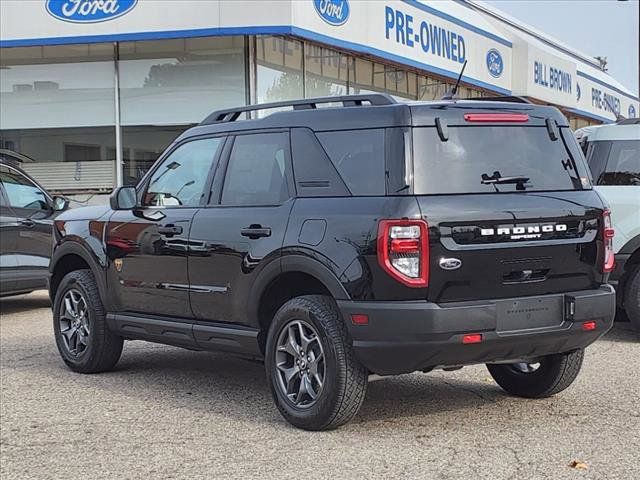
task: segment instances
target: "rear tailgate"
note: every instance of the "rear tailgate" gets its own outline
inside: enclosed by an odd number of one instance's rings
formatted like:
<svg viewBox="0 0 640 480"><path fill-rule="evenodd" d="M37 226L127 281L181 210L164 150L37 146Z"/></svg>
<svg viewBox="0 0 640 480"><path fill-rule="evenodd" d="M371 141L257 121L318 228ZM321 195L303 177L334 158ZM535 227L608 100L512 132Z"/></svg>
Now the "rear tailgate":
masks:
<svg viewBox="0 0 640 480"><path fill-rule="evenodd" d="M592 191L547 194L520 193L453 196L419 196L418 201L424 218L428 221L431 238L429 300L439 303L444 302L529 296L596 288L602 283L602 244L599 234L603 207L598 196ZM458 264L450 259L459 259L459 268L448 269Z"/></svg>
<svg viewBox="0 0 640 480"><path fill-rule="evenodd" d="M558 125L556 119L545 118L534 109L523 115L512 116L498 110L470 116L461 109L458 114L448 115L446 129L427 126L413 128L414 192L418 199L422 215L429 224L430 242L430 272L428 299L437 303L541 295L596 288L602 283L603 242L601 234L603 203L591 187L583 157L569 129Z"/></svg>

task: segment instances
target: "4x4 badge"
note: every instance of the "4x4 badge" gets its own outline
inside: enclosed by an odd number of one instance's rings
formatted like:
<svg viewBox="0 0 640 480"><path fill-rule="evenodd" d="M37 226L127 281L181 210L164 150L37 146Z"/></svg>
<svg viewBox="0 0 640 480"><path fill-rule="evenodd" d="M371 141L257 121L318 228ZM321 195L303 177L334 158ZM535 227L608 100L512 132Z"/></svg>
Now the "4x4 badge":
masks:
<svg viewBox="0 0 640 480"><path fill-rule="evenodd" d="M447 270L454 270L460 268L462 264L461 260L457 258L441 258L439 261L439 265L442 269Z"/></svg>

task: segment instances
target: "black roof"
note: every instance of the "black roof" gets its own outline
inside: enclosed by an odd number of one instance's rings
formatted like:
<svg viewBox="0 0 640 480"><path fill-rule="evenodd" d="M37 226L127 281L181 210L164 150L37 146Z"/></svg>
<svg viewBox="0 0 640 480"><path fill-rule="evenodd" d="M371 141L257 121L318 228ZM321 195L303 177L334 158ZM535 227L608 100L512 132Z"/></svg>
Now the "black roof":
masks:
<svg viewBox="0 0 640 480"><path fill-rule="evenodd" d="M178 140L188 137L218 133L237 132L260 129L281 129L297 127L305 127L317 131L347 130L363 128L377 128L417 126L435 126L435 118L444 120L450 125L470 125L464 118L464 114L470 111L477 113L525 113L529 115L529 125L544 125L547 118L554 119L559 126L568 126L567 120L557 108L513 101L483 100L444 100L428 102L398 101L384 94L313 98L311 99L255 105L221 110L212 113L200 124L183 133ZM270 109L280 109L262 118L239 120L243 113ZM318 108L322 103L329 106ZM289 106L289 110L281 110Z"/></svg>

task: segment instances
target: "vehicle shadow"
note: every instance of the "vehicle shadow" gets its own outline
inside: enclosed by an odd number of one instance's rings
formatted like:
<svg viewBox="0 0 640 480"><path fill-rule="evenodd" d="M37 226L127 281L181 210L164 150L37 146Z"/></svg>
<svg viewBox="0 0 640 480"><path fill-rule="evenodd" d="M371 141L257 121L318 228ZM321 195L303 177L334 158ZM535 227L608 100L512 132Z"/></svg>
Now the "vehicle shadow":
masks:
<svg viewBox="0 0 640 480"><path fill-rule="evenodd" d="M1 316L24 312L33 309L48 308L52 305L45 290L23 295L0 298L0 314Z"/></svg>
<svg viewBox="0 0 640 480"><path fill-rule="evenodd" d="M290 428L274 407L266 379L263 364L207 352L193 352L167 347L128 349L114 371L98 376L82 377L95 388L100 386L95 384L96 380L112 394L148 399L153 398L159 408L166 404L190 409L200 415L220 414L247 421L265 423ZM386 377L370 382L365 401L359 413L350 424L356 426L371 423L379 424L387 420L411 417L426 417L452 411L477 408L498 403L508 398L495 384L456 379L454 373L445 378L439 376L423 374L412 374L393 377Z"/></svg>
<svg viewBox="0 0 640 480"><path fill-rule="evenodd" d="M611 329L602 339L616 342L635 343L640 343L640 332L636 332L629 321L616 321Z"/></svg>

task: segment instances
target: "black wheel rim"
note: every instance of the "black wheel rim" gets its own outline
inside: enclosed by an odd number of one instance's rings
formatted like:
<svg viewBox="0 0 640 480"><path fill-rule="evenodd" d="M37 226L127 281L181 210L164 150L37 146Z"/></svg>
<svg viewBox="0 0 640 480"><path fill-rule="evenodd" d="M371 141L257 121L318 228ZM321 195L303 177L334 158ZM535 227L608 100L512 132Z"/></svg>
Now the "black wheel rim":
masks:
<svg viewBox="0 0 640 480"><path fill-rule="evenodd" d="M86 350L89 344L90 328L87 302L83 294L77 289L71 289L66 292L61 301L59 319L60 334L64 344L69 354L73 356L81 356Z"/></svg>
<svg viewBox="0 0 640 480"><path fill-rule="evenodd" d="M275 367L275 372L278 388L291 404L299 408L309 408L316 403L322 392L325 380L326 368L323 346L315 328L307 322L300 320L293 320L286 324L280 333L276 344Z"/></svg>

